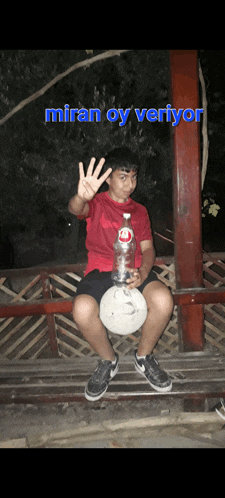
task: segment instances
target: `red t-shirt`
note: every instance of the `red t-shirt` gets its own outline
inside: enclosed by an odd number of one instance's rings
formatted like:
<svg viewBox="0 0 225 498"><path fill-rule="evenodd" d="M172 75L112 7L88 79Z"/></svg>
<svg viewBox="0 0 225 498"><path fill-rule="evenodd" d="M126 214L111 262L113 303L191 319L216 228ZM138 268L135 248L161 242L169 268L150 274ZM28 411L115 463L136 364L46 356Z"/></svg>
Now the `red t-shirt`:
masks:
<svg viewBox="0 0 225 498"><path fill-rule="evenodd" d="M152 239L151 227L147 209L140 204L129 198L127 202L121 203L112 200L107 191L96 195L92 201L88 202L89 206L89 212L86 219L87 223L87 230L86 247L88 251L88 263L85 271L85 275L95 269L99 269L100 272L107 271L112 271L114 256L113 244L115 240L118 230L122 224L123 220L123 213L131 213L131 222L136 241L135 268L141 267L142 257L140 242Z"/></svg>

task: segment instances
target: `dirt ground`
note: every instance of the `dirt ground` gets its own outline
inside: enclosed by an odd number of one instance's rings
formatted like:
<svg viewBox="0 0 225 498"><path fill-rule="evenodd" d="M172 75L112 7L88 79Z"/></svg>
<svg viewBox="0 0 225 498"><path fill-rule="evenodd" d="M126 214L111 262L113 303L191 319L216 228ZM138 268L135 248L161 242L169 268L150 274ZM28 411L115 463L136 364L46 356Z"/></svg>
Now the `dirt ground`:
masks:
<svg viewBox="0 0 225 498"><path fill-rule="evenodd" d="M0 447L7 447L6 440L16 440L10 447L36 447L40 436L65 431L69 432L80 427L90 427L109 421L139 420L148 417L167 417L182 413L182 400L168 402L163 400L107 402L103 399L96 403L84 402L33 405L23 404L0 405ZM42 447L49 448L55 447L92 448L225 448L225 422L218 416L218 423L206 423L177 426L143 428L139 427L135 430L122 430L112 433L87 435L79 438L69 438L57 440L51 442L47 441Z"/></svg>

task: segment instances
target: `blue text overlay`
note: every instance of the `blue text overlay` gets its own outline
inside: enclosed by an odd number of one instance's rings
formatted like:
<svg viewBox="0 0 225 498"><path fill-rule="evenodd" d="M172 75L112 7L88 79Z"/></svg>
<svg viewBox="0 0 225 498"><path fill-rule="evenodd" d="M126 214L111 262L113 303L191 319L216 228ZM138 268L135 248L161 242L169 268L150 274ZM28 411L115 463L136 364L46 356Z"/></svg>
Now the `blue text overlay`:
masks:
<svg viewBox="0 0 225 498"><path fill-rule="evenodd" d="M167 103L166 108L159 108L158 110L154 108L146 109L148 108L139 109L135 108L119 109L112 108L107 111L106 116L109 122L114 122L118 121L120 127L126 124L131 111L135 113L138 121L143 122L145 118L150 122L171 122L173 126L177 126L182 118L186 122L191 122L193 121L200 122L200 115L204 113L202 108L193 109L189 108L185 109L181 108L177 110ZM45 122L73 122L77 120L79 122L101 122L101 111L97 108L86 109L70 108L69 104L64 104L64 109L58 108L59 109L49 108L45 109Z"/></svg>

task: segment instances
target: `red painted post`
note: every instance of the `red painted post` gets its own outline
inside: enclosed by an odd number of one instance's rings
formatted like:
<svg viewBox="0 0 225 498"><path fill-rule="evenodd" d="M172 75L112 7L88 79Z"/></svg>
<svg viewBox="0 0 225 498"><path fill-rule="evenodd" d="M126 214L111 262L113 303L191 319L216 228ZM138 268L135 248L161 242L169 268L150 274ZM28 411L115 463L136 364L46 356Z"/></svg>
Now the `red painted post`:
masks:
<svg viewBox="0 0 225 498"><path fill-rule="evenodd" d="M187 122L181 117L179 124L173 127L174 149L173 189L174 203L174 239L176 283L178 289L203 287L202 268L203 270L201 223L201 178L199 124L195 121ZM199 109L198 86L198 63L196 50L170 50L172 108L177 109ZM204 345L204 317L202 305L178 306L178 324L182 337L181 349L185 351L196 350L202 350Z"/></svg>

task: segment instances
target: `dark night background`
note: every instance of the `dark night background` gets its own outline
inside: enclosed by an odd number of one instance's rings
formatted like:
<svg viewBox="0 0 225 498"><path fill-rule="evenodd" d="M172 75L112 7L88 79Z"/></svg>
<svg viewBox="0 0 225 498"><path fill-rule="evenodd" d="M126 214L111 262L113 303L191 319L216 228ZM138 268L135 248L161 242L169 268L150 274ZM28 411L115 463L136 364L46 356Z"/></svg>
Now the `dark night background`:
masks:
<svg viewBox="0 0 225 498"><path fill-rule="evenodd" d="M68 201L76 191L78 180L78 163L81 159L87 167L92 155L99 159L114 147L126 145L139 154L141 161L141 169L137 188L133 198L147 207L151 219L157 256L173 254L173 244L160 237L173 238L172 203L172 144L170 123L150 123L145 119L141 124L131 112L125 127L119 127L118 122L111 123L104 117L109 108L163 108L170 102L169 50L133 50L117 56L97 62L84 69L76 70L53 86L42 96L19 111L1 126L1 237L0 241L1 255L1 268L25 267L54 262L73 263L85 259L85 222L78 222L76 218L68 213ZM199 50L198 54L205 79L208 105L208 127L209 149L208 168L202 197L221 206L216 218L206 211L203 220L203 248L208 251L225 251L224 220L225 206L223 190L225 182L225 93L224 50ZM57 75L77 62L94 56L104 51L66 50L0 50L0 117L4 116L21 101L41 88ZM100 108L102 117L101 123L45 123L45 108L63 108L66 103L72 108ZM201 107L201 88L199 84L200 102Z"/></svg>

